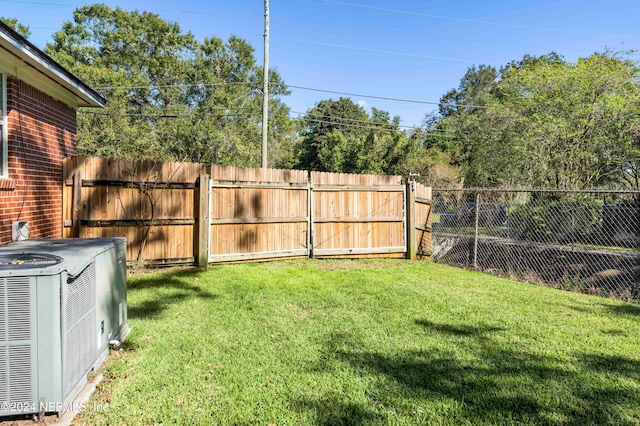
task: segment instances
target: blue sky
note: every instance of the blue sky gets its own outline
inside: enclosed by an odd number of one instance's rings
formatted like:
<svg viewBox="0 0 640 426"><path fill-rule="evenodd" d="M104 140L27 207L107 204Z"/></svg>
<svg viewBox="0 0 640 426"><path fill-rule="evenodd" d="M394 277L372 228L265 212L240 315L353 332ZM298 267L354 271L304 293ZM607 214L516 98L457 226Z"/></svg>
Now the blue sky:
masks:
<svg viewBox="0 0 640 426"><path fill-rule="evenodd" d="M432 0L428 1L330 0L270 0L270 68L275 68L292 88L292 94L284 99L297 117L322 99L339 98L340 94L308 90L314 89L419 101L415 103L383 100L361 96L349 96L368 110L373 106L399 116L405 126L420 125L426 113L433 111L440 97L450 89L458 86L460 79L471 65L486 64L499 66L528 54L539 55L555 51L571 62L607 48L615 50L640 49L640 33L638 25L640 2L636 0L582 1L506 1ZM199 39L214 36L226 39L233 33L254 46L259 64L263 61L264 0L173 1L161 0L105 0L108 6L153 11L166 20L178 22L184 31L191 30ZM32 30L31 41L41 48L65 20L71 20L74 8L86 3L72 0L0 0L1 15L18 19ZM640 54L633 54L631 58L640 60Z"/></svg>

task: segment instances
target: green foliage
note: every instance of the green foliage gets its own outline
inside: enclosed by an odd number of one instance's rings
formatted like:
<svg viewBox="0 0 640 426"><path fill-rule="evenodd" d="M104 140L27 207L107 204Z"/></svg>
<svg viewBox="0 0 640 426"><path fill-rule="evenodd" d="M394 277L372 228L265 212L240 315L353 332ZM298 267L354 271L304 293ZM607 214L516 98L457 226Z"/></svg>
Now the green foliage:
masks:
<svg viewBox="0 0 640 426"><path fill-rule="evenodd" d="M639 68L634 62L614 53L596 53L575 63L567 63L558 55L553 53L539 57L526 56L520 61L507 64L498 73L490 67L471 67L461 82L460 88L443 95L440 116L434 125L455 131L455 141L444 149L452 155L452 162L462 164L466 186L544 187L561 189L618 188L640 189L640 101Z"/></svg>
<svg viewBox="0 0 640 426"><path fill-rule="evenodd" d="M256 65L253 48L245 41L233 36L226 42L214 37L199 42L192 33L183 31L177 23L169 22L150 12L129 11L100 4L76 8L72 21L65 22L45 49L53 58L91 85L99 89L109 102L103 111L84 110L79 114L78 125L79 150L81 154L108 157L193 161L256 166L260 164L262 95L254 88L262 86L262 69ZM290 156L294 128L288 116L289 109L278 98L288 93L278 73L270 70L270 165L278 166L292 163Z"/></svg>
<svg viewBox="0 0 640 426"><path fill-rule="evenodd" d="M6 25L18 33L22 36L27 39L31 36L31 31L29 27L22 24L15 18L1 17L0 16L0 20Z"/></svg>
<svg viewBox="0 0 640 426"><path fill-rule="evenodd" d="M593 244L603 240L602 215L603 204L602 200L579 194L567 194L559 200L553 194L542 194L539 198L531 200L527 203L513 205L507 219L511 239L558 244Z"/></svg>
<svg viewBox="0 0 640 426"><path fill-rule="evenodd" d="M297 167L320 171L381 174L400 174L405 176L421 167L420 162L422 151L419 138L409 137L400 130L400 117L391 118L388 112L373 108L370 115L360 106L356 104L349 98L341 98L336 101L331 99L318 102L302 119L299 127L300 139L297 145L298 161Z"/></svg>

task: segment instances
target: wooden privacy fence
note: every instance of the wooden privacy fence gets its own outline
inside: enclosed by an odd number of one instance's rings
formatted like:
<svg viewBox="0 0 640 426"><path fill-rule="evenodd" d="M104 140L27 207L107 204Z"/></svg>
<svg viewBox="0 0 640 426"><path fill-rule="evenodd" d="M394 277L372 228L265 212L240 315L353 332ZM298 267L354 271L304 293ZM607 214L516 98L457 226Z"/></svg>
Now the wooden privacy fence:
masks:
<svg viewBox="0 0 640 426"><path fill-rule="evenodd" d="M64 237L94 238L99 237L125 237L127 241L127 260L132 261L146 260L170 263L194 262L194 237L196 233L196 217L194 207L197 200L197 183L199 176L206 173L206 165L189 163L159 163L147 161L132 161L79 157L74 157L63 161L63 191Z"/></svg>
<svg viewBox="0 0 640 426"><path fill-rule="evenodd" d="M75 157L64 162L64 196L63 201L65 237L102 237L121 236L127 238L128 260L167 264L191 262L204 266L209 263L292 257L423 257L431 255L431 189L416 183L403 184L400 176L359 175L285 170L248 168L212 165L207 175L207 165L186 163L160 163Z"/></svg>

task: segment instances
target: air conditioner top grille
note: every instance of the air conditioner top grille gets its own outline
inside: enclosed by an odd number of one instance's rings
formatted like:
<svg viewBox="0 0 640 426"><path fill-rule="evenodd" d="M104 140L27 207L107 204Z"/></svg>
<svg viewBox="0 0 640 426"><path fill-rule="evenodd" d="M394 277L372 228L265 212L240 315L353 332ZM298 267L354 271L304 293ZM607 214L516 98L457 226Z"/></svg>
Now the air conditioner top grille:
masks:
<svg viewBox="0 0 640 426"><path fill-rule="evenodd" d="M49 254L23 253L4 253L0 255L0 270L21 269L26 269L40 267L46 267L56 265L64 261L61 257Z"/></svg>

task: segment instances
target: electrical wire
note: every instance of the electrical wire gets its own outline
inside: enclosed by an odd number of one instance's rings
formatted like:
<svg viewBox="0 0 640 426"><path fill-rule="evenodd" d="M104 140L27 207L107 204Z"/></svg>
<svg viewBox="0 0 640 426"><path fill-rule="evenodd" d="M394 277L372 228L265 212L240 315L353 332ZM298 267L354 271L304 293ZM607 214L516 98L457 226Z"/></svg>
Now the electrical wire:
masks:
<svg viewBox="0 0 640 426"><path fill-rule="evenodd" d="M376 123L372 124L363 120L352 119L344 117L311 115L305 113L292 111L292 113L301 115L306 114L304 117L288 117L293 121L320 123L339 125L343 127L392 132L402 132L397 128L403 128L409 130L420 130L425 131L428 135L434 132L439 136L454 136L445 133L455 133L455 131L444 129L431 129L417 126L387 125L392 127L385 127ZM203 117L231 118L240 117L257 116L261 115L261 110L258 110L253 113L210 114L187 113L185 114L173 114L161 113L155 114L133 113L113 113L82 110L81 113L100 116L113 117L128 117L151 118L163 119L176 118L188 118L196 116ZM331 119L336 120L344 120L341 122L331 121Z"/></svg>
<svg viewBox="0 0 640 426"><path fill-rule="evenodd" d="M273 83L269 86L281 86L285 88L292 88L296 89L349 96L399 102L441 106L441 102L399 98L355 93L316 88L282 83ZM130 89L152 89L159 88L182 87L194 87L206 85L209 83L186 83L182 84L176 84L160 86L117 86L95 87L92 89L97 90ZM459 108L476 108L483 109L490 108L490 105L456 104L455 106ZM242 85L252 85L252 83L246 82L233 83L233 84ZM219 83L223 85L231 83ZM219 84L215 82L213 85Z"/></svg>
<svg viewBox="0 0 640 426"><path fill-rule="evenodd" d="M291 117L289 118L295 119L299 118L303 120L311 121L308 117L320 119L329 119L340 120L348 122L352 122L364 124L371 124L373 121L368 121L344 117L327 115L319 114L310 114L309 112L289 111L292 113L300 115L296 118ZM388 128L380 127L380 129L384 129L392 131L397 129L395 128L404 128L410 130L422 130L442 132L456 132L452 130L442 129L430 129L422 127L416 126L411 126L381 123L378 124L386 125L391 126ZM327 123L344 125L348 125L349 123L338 122L332 121L327 121ZM306 117L299 117L303 115Z"/></svg>
<svg viewBox="0 0 640 426"><path fill-rule="evenodd" d="M23 90L20 84L25 84L20 78L18 68L16 68L16 78L19 82L16 92L16 98L18 121L18 127L19 131L18 133L20 140L21 148L21 154L26 155L27 152L24 134L24 129L25 125L23 121L23 117L22 110L23 112L22 98ZM29 177L25 177L25 188L23 193L21 205L16 217L16 222L20 220L26 203L27 195L31 193L30 187L31 185L31 180ZM24 158L25 169L28 171L28 166L31 162ZM5 86L6 93L8 93L7 87Z"/></svg>
<svg viewBox="0 0 640 426"><path fill-rule="evenodd" d="M162 13L194 14L209 15L223 15L246 16L263 16L259 13L239 12L234 12L206 10L155 10L145 9L145 12ZM28 4L39 5L56 6L75 7L77 8L86 6L86 4L63 3L59 3L39 1L9 0L0 0L0 3L7 3ZM119 6L109 6L112 7L121 7Z"/></svg>
<svg viewBox="0 0 640 426"><path fill-rule="evenodd" d="M237 107L224 107L208 108L206 111L225 111L237 110L244 111L257 111L261 112L263 108L259 107L239 106ZM161 109L163 115L178 114L182 114L197 115L198 111L193 109L191 113L184 112L184 109L177 109ZM146 114L148 113L141 112L134 107L131 107L126 110L128 111L119 112L116 114L126 114L124 113L135 115ZM84 112L91 112L93 111L87 110ZM110 115L112 114L106 113Z"/></svg>
<svg viewBox="0 0 640 426"><path fill-rule="evenodd" d="M349 96L358 97L401 102L421 104L434 105L440 106L443 103L439 102L427 101L406 99L362 94L321 89L287 84L286 88L296 88L301 90L305 90ZM482 105L461 104L457 104L454 106L461 108L476 108L483 109L490 108L490 105L480 106Z"/></svg>
<svg viewBox="0 0 640 426"><path fill-rule="evenodd" d="M249 82L231 82L209 83L199 82L201 83L180 83L164 85L128 86L107 86L93 87L93 89L97 91L102 90L127 89L151 89L149 90L164 88L172 88L179 87L183 88L196 87L211 87L226 86L249 85L253 84Z"/></svg>
<svg viewBox="0 0 640 426"><path fill-rule="evenodd" d="M326 3L331 3L350 6L395 13L419 16L452 21L475 23L513 28L539 31L554 32L587 35L604 36L627 37L637 38L637 35L611 34L592 32L571 30L559 28L552 28L529 26L519 25L465 18L453 17L449 16L432 14L382 7L348 2L337 0L320 0Z"/></svg>
<svg viewBox="0 0 640 426"><path fill-rule="evenodd" d="M344 126L342 127L357 128L370 130L374 130L391 131L389 132L398 131L395 129L377 126L369 126L357 124L349 123L337 123L334 121L325 120L310 118L294 118L290 117L292 120L299 121L319 123L323 123Z"/></svg>
<svg viewBox="0 0 640 426"><path fill-rule="evenodd" d="M457 40L478 43L476 42L494 45L499 45L545 49L551 51L557 50L556 48L549 46L544 46L509 42L505 41L485 40L474 38L469 38L438 34L407 31L389 29L379 28L373 28L383 32L411 35L422 37ZM584 52L582 49L568 48L564 47L562 51Z"/></svg>
<svg viewBox="0 0 640 426"><path fill-rule="evenodd" d="M392 128L375 126L369 126L357 124L347 123L337 123L334 121L324 120L311 118L301 117L297 118L289 117L295 121L299 121L330 124L343 126L344 127L365 129L368 130L377 130L391 132L400 132L400 130ZM431 132L436 132L440 131L445 132L453 132L440 129L431 129L419 127L402 126L410 129L417 130L422 130L427 132L428 135ZM450 135L439 133L438 136L454 136Z"/></svg>
<svg viewBox="0 0 640 426"><path fill-rule="evenodd" d="M411 57L435 60L449 61L467 63L480 63L483 61L478 61L449 57L443 57L417 54L394 51L365 48L350 45L346 45L312 41L285 37L280 37L276 36L275 38L292 41L322 46L334 47L339 48L374 53L390 54L391 55Z"/></svg>
<svg viewBox="0 0 640 426"><path fill-rule="evenodd" d="M217 118L233 117L252 116L261 114L261 110L254 113L245 113L223 114L200 114L196 113L176 114L169 114L161 113L157 114L135 113L107 113L85 110L80 110L79 112L92 115L116 117L129 117L152 118L189 118L194 116L209 117L219 117Z"/></svg>

